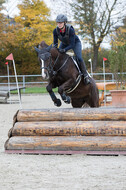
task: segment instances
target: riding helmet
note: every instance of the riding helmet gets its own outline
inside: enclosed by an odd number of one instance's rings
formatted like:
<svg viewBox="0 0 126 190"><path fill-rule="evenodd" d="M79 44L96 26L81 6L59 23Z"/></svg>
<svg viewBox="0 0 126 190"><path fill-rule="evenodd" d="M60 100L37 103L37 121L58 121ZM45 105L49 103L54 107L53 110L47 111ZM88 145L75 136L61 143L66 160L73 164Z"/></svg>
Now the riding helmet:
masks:
<svg viewBox="0 0 126 190"><path fill-rule="evenodd" d="M56 19L56 22L67 22L67 17L65 15L61 14L59 14Z"/></svg>

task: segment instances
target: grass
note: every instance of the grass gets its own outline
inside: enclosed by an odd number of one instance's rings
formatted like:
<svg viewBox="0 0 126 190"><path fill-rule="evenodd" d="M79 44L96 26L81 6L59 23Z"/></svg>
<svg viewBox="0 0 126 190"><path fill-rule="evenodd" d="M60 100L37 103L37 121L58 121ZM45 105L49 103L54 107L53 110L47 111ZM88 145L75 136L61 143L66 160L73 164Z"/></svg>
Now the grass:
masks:
<svg viewBox="0 0 126 190"><path fill-rule="evenodd" d="M43 93L47 93L46 87L27 87L27 88L23 90L22 88L21 93L23 94L32 94ZM16 94L17 92L17 90L11 92L12 94ZM57 88L52 91L57 92Z"/></svg>
<svg viewBox="0 0 126 190"><path fill-rule="evenodd" d="M46 87L25 87L27 88L23 90L22 88L21 93L24 94L36 94L41 93L39 94L43 93L47 93ZM17 94L17 90L13 91L11 91L11 94ZM52 90L55 92L56 92L59 90L56 88ZM102 90L99 90L99 94L101 91Z"/></svg>

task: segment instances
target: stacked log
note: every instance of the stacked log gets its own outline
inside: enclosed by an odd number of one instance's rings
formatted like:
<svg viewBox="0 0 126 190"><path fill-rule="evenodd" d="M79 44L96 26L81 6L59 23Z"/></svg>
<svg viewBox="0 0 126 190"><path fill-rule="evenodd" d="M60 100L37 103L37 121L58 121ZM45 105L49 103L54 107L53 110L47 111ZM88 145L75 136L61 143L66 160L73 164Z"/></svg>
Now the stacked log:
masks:
<svg viewBox="0 0 126 190"><path fill-rule="evenodd" d="M107 154L111 155L126 154L126 109L98 108L76 109L70 108L72 109L52 109L30 110L19 110L15 115L13 121L13 127L10 129L8 134L9 138L5 143L5 152L10 153L17 153L50 154L81 154L79 153L88 154Z"/></svg>

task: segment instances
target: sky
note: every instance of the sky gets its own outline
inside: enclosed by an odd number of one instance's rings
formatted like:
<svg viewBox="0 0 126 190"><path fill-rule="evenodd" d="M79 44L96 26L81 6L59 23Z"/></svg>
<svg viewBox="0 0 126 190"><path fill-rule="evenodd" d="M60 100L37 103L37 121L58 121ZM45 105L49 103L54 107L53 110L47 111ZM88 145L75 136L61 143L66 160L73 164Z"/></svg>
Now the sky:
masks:
<svg viewBox="0 0 126 190"><path fill-rule="evenodd" d="M10 16L11 17L12 17L18 14L19 12L19 8L18 10L17 5L23 0L6 0L7 4L6 2L4 5L6 9L6 11L3 11L5 14Z"/></svg>
<svg viewBox="0 0 126 190"><path fill-rule="evenodd" d="M61 14L59 13L65 14L70 16L69 12L70 12L68 4L69 3L70 3L74 0L69 0L69 1L68 3L68 0L64 0L60 1L60 5L58 2L57 4L58 0L44 0L45 4L51 9L51 17L54 21L56 16L56 15ZM6 6L6 11L4 11L5 14L9 14L10 17L14 17L13 16L18 14L19 12L18 8L17 7L18 3L21 3L22 0L6 0L7 3L4 4L5 8ZM59 11L60 9L60 13Z"/></svg>
<svg viewBox="0 0 126 190"><path fill-rule="evenodd" d="M73 21L73 17L71 16L72 12L72 10L70 8L69 3L75 2L73 1L75 0L71 0L67 1L69 0L64 0L60 1L60 2L59 4L58 0L44 0L44 1L49 8L51 9L51 14L52 12L51 16L53 20L54 19L55 20L57 15L60 14L65 14L71 22L72 19Z"/></svg>

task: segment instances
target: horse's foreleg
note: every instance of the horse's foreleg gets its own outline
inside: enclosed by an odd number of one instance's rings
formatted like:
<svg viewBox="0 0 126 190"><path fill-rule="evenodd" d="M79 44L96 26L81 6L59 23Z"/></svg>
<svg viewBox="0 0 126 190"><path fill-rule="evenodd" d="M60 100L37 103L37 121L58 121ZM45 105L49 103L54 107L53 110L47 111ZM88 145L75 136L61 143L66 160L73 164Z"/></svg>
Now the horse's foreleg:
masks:
<svg viewBox="0 0 126 190"><path fill-rule="evenodd" d="M52 89L52 85L53 84L49 83L46 88L51 98L54 103L54 105L57 105L55 106L60 107L61 106L61 102L59 98L58 100L56 96L55 95L55 94Z"/></svg>

